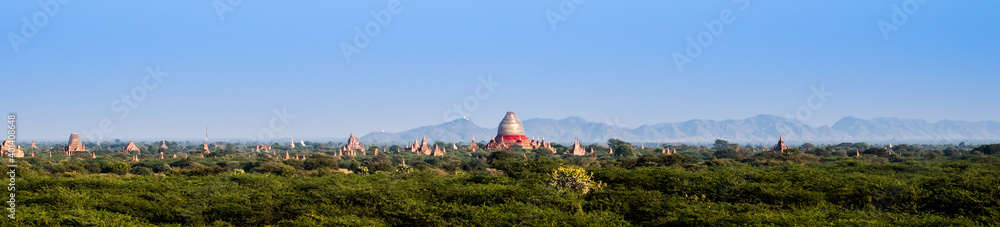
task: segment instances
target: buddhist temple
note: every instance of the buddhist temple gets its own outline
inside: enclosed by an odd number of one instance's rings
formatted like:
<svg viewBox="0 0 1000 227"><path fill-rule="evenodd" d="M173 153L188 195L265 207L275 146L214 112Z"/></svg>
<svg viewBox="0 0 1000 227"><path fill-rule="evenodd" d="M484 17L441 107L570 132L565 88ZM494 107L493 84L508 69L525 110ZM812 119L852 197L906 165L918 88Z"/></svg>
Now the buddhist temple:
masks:
<svg viewBox="0 0 1000 227"><path fill-rule="evenodd" d="M128 145L124 148L123 147L123 152L126 153L130 153L134 151L135 152L139 152L140 150L135 144L133 141L130 141Z"/></svg>
<svg viewBox="0 0 1000 227"><path fill-rule="evenodd" d="M35 141L32 141L31 148L37 149L38 148L35 143Z"/></svg>
<svg viewBox="0 0 1000 227"><path fill-rule="evenodd" d="M296 148L295 147L294 137L291 138L290 147L292 149Z"/></svg>
<svg viewBox="0 0 1000 227"><path fill-rule="evenodd" d="M772 148L772 152L777 153L784 153L785 150L788 149L788 148L783 140L783 136L779 136L779 140L777 145L776 146Z"/></svg>
<svg viewBox="0 0 1000 227"><path fill-rule="evenodd" d="M418 145L416 138L413 144L412 145L408 145L404 148L408 151L417 153L422 154L431 155L433 152L427 144L426 140L426 136L425 135Z"/></svg>
<svg viewBox="0 0 1000 227"><path fill-rule="evenodd" d="M570 149L568 153L574 155L585 155L586 151L584 148L582 148L578 140L579 139L574 139L574 144L572 148Z"/></svg>
<svg viewBox="0 0 1000 227"><path fill-rule="evenodd" d="M271 152L271 145L261 144L260 144L256 146L255 151L256 152L261 152L262 148L264 153L268 153Z"/></svg>
<svg viewBox="0 0 1000 227"><path fill-rule="evenodd" d="M24 153L19 145L16 145L14 141L10 139L6 139L0 147L0 154L4 157L24 157ZM13 154L9 154L9 153L12 147L14 149Z"/></svg>
<svg viewBox="0 0 1000 227"><path fill-rule="evenodd" d="M73 133L70 137L67 147L64 150L68 153L66 154L71 155L72 152L77 151L86 151L86 149L82 143L77 133Z"/></svg>
<svg viewBox="0 0 1000 227"><path fill-rule="evenodd" d="M444 153L444 148L439 148L436 144L434 148L430 153L429 155L436 156L442 156Z"/></svg>
<svg viewBox="0 0 1000 227"><path fill-rule="evenodd" d="M160 148L165 149L167 149L168 148L166 144L165 145L165 140L163 140L162 139Z"/></svg>
<svg viewBox="0 0 1000 227"><path fill-rule="evenodd" d="M211 153L207 144L203 144L202 150L207 154L207 153Z"/></svg>
<svg viewBox="0 0 1000 227"><path fill-rule="evenodd" d="M545 143L544 139L541 141L529 140L529 138L525 136L523 126L513 111L508 111L500 123L497 136L487 144L487 149L493 150L498 149L511 149L511 146L518 145L526 149L535 149L544 147L554 151L549 144Z"/></svg>
<svg viewBox="0 0 1000 227"><path fill-rule="evenodd" d="M479 148L476 142L475 141L475 137L473 136L471 144L468 148L470 150L474 152L479 149Z"/></svg>
<svg viewBox="0 0 1000 227"><path fill-rule="evenodd" d="M349 155L354 156L352 155L357 155L356 151L359 150L363 151L365 150L364 146L360 143L359 139L356 136L352 131L351 135L348 140L348 143L341 148L341 152L346 152L348 156Z"/></svg>

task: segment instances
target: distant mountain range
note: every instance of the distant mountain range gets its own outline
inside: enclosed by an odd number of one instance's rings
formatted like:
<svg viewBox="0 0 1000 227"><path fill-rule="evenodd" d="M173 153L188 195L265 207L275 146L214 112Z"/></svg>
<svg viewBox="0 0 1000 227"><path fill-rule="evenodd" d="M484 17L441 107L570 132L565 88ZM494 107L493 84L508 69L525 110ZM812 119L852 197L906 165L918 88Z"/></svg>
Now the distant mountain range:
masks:
<svg viewBox="0 0 1000 227"><path fill-rule="evenodd" d="M692 120L674 123L661 123L630 128L587 121L579 117L569 117L561 120L536 118L522 121L527 136L539 139L543 137L549 142L570 143L576 138L586 143L605 142L610 138L633 142L662 143L711 143L717 138L739 143L769 144L777 141L780 134L788 142L834 143L844 142L895 143L956 143L960 142L981 143L1000 141L1000 122L990 121L973 122L944 120L933 123L918 119L878 118L867 120L850 117L843 118L831 126L814 127L792 120L772 115L758 115L751 118L719 121L711 120ZM380 144L396 144L409 143L426 136L428 141L462 142L467 143L474 138L479 142L487 142L496 135L497 128L483 128L463 118L442 124L420 127L398 133L376 132L365 135L360 138L362 142Z"/></svg>

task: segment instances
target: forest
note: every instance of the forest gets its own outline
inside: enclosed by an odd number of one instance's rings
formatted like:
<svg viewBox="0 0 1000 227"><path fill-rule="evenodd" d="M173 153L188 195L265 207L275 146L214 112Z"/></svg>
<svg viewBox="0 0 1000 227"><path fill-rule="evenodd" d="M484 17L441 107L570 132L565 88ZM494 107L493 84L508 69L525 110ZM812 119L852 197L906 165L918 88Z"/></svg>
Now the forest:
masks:
<svg viewBox="0 0 1000 227"><path fill-rule="evenodd" d="M201 145L167 140L167 148L160 148L160 142L140 144L141 152L121 153L122 142L90 151L67 155L58 148L46 149L27 148L30 157L16 158L16 219L0 218L0 226L997 226L1000 211L1000 144L966 145L872 145L861 143L793 146L783 152L771 152L769 147L746 146L719 140L709 146L670 144L645 146L612 139L604 143L583 146L594 153L579 156L566 154L566 146L553 144L555 151L545 149L475 150L438 142L448 152L441 157L412 153L398 146L369 146L363 155L349 156L336 152L337 143L307 143L293 148L274 143L272 153L254 152L253 145L221 142L213 144L211 153L200 151Z"/></svg>

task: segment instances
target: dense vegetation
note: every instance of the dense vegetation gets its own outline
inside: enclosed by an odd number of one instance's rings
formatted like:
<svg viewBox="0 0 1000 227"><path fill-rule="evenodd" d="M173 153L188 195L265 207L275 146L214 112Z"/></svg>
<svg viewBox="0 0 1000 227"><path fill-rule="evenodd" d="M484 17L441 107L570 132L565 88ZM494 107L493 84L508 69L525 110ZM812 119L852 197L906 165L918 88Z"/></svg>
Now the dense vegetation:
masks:
<svg viewBox="0 0 1000 227"><path fill-rule="evenodd" d="M643 149L612 139L606 146L590 145L598 153L585 156L562 155L566 147L557 146L557 154L547 150L480 151L452 150L445 156L425 156L394 149L374 155L374 148L363 156L341 156L318 145L290 149L281 147L277 154L248 153L245 146L228 144L207 155L174 144L164 151L166 159L157 159L160 151L148 150L139 162L130 161L132 156L110 151L98 151L98 159L83 155L22 158L18 160L17 220L2 219L0 226L400 226L511 226L515 225L578 226L750 226L773 225L846 226L870 225L889 226L997 225L1000 208L1000 144L978 146L928 145L897 145L892 150L851 143L822 146L804 144L780 154L718 140L712 147L669 145L678 154L662 154L662 147ZM286 151L299 158L284 159Z"/></svg>

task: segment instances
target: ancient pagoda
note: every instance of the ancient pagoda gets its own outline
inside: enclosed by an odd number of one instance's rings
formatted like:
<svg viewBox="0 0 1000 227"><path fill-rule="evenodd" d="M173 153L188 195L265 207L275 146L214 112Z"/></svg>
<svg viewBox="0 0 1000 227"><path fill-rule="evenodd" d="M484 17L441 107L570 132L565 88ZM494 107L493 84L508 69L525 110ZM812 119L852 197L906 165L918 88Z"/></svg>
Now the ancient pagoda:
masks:
<svg viewBox="0 0 1000 227"><path fill-rule="evenodd" d="M475 140L475 138L473 135L472 141L468 149L474 152L479 149L479 148Z"/></svg>
<svg viewBox="0 0 1000 227"><path fill-rule="evenodd" d="M0 156L7 157L24 157L24 153L19 145L16 145L14 141L8 138L4 141L2 145L0 145ZM9 153L11 149L12 151L13 149L13 154Z"/></svg>
<svg viewBox="0 0 1000 227"><path fill-rule="evenodd" d="M582 148L578 140L579 139L574 139L574 144L570 151L569 149L569 154L576 155L585 155L586 151L584 148Z"/></svg>
<svg viewBox="0 0 1000 227"><path fill-rule="evenodd" d="M418 144L416 139L415 139L413 144L412 145L408 145L404 148L408 151L413 152L420 154L430 155L433 154L433 150L428 145L426 140L426 136L423 136L423 137L419 144Z"/></svg>
<svg viewBox="0 0 1000 227"><path fill-rule="evenodd" d="M346 152L350 155L356 155L355 151L360 150L364 151L364 147L356 136L355 133L352 132L348 140L348 143L341 148L341 152Z"/></svg>
<svg viewBox="0 0 1000 227"><path fill-rule="evenodd" d="M133 141L130 141L128 145L124 148L123 147L123 152L125 153L129 153L129 154L134 151L135 152L139 152L140 150Z"/></svg>
<svg viewBox="0 0 1000 227"><path fill-rule="evenodd" d="M788 148L783 140L783 136L779 135L779 140L777 145L773 147L771 151L775 153L784 153L785 150L788 149Z"/></svg>
<svg viewBox="0 0 1000 227"><path fill-rule="evenodd" d="M544 147L554 151L554 149L548 144L544 142L544 138L542 141L536 141L525 136L523 126L513 111L508 111L500 123L497 136L487 144L487 149L492 150L499 149L510 150L514 145L518 145L526 149L535 149Z"/></svg>
<svg viewBox="0 0 1000 227"><path fill-rule="evenodd" d="M72 152L77 151L86 151L86 149L82 143L78 134L77 133L73 133L70 137L67 147L65 147L64 152L65 150L69 156Z"/></svg>

